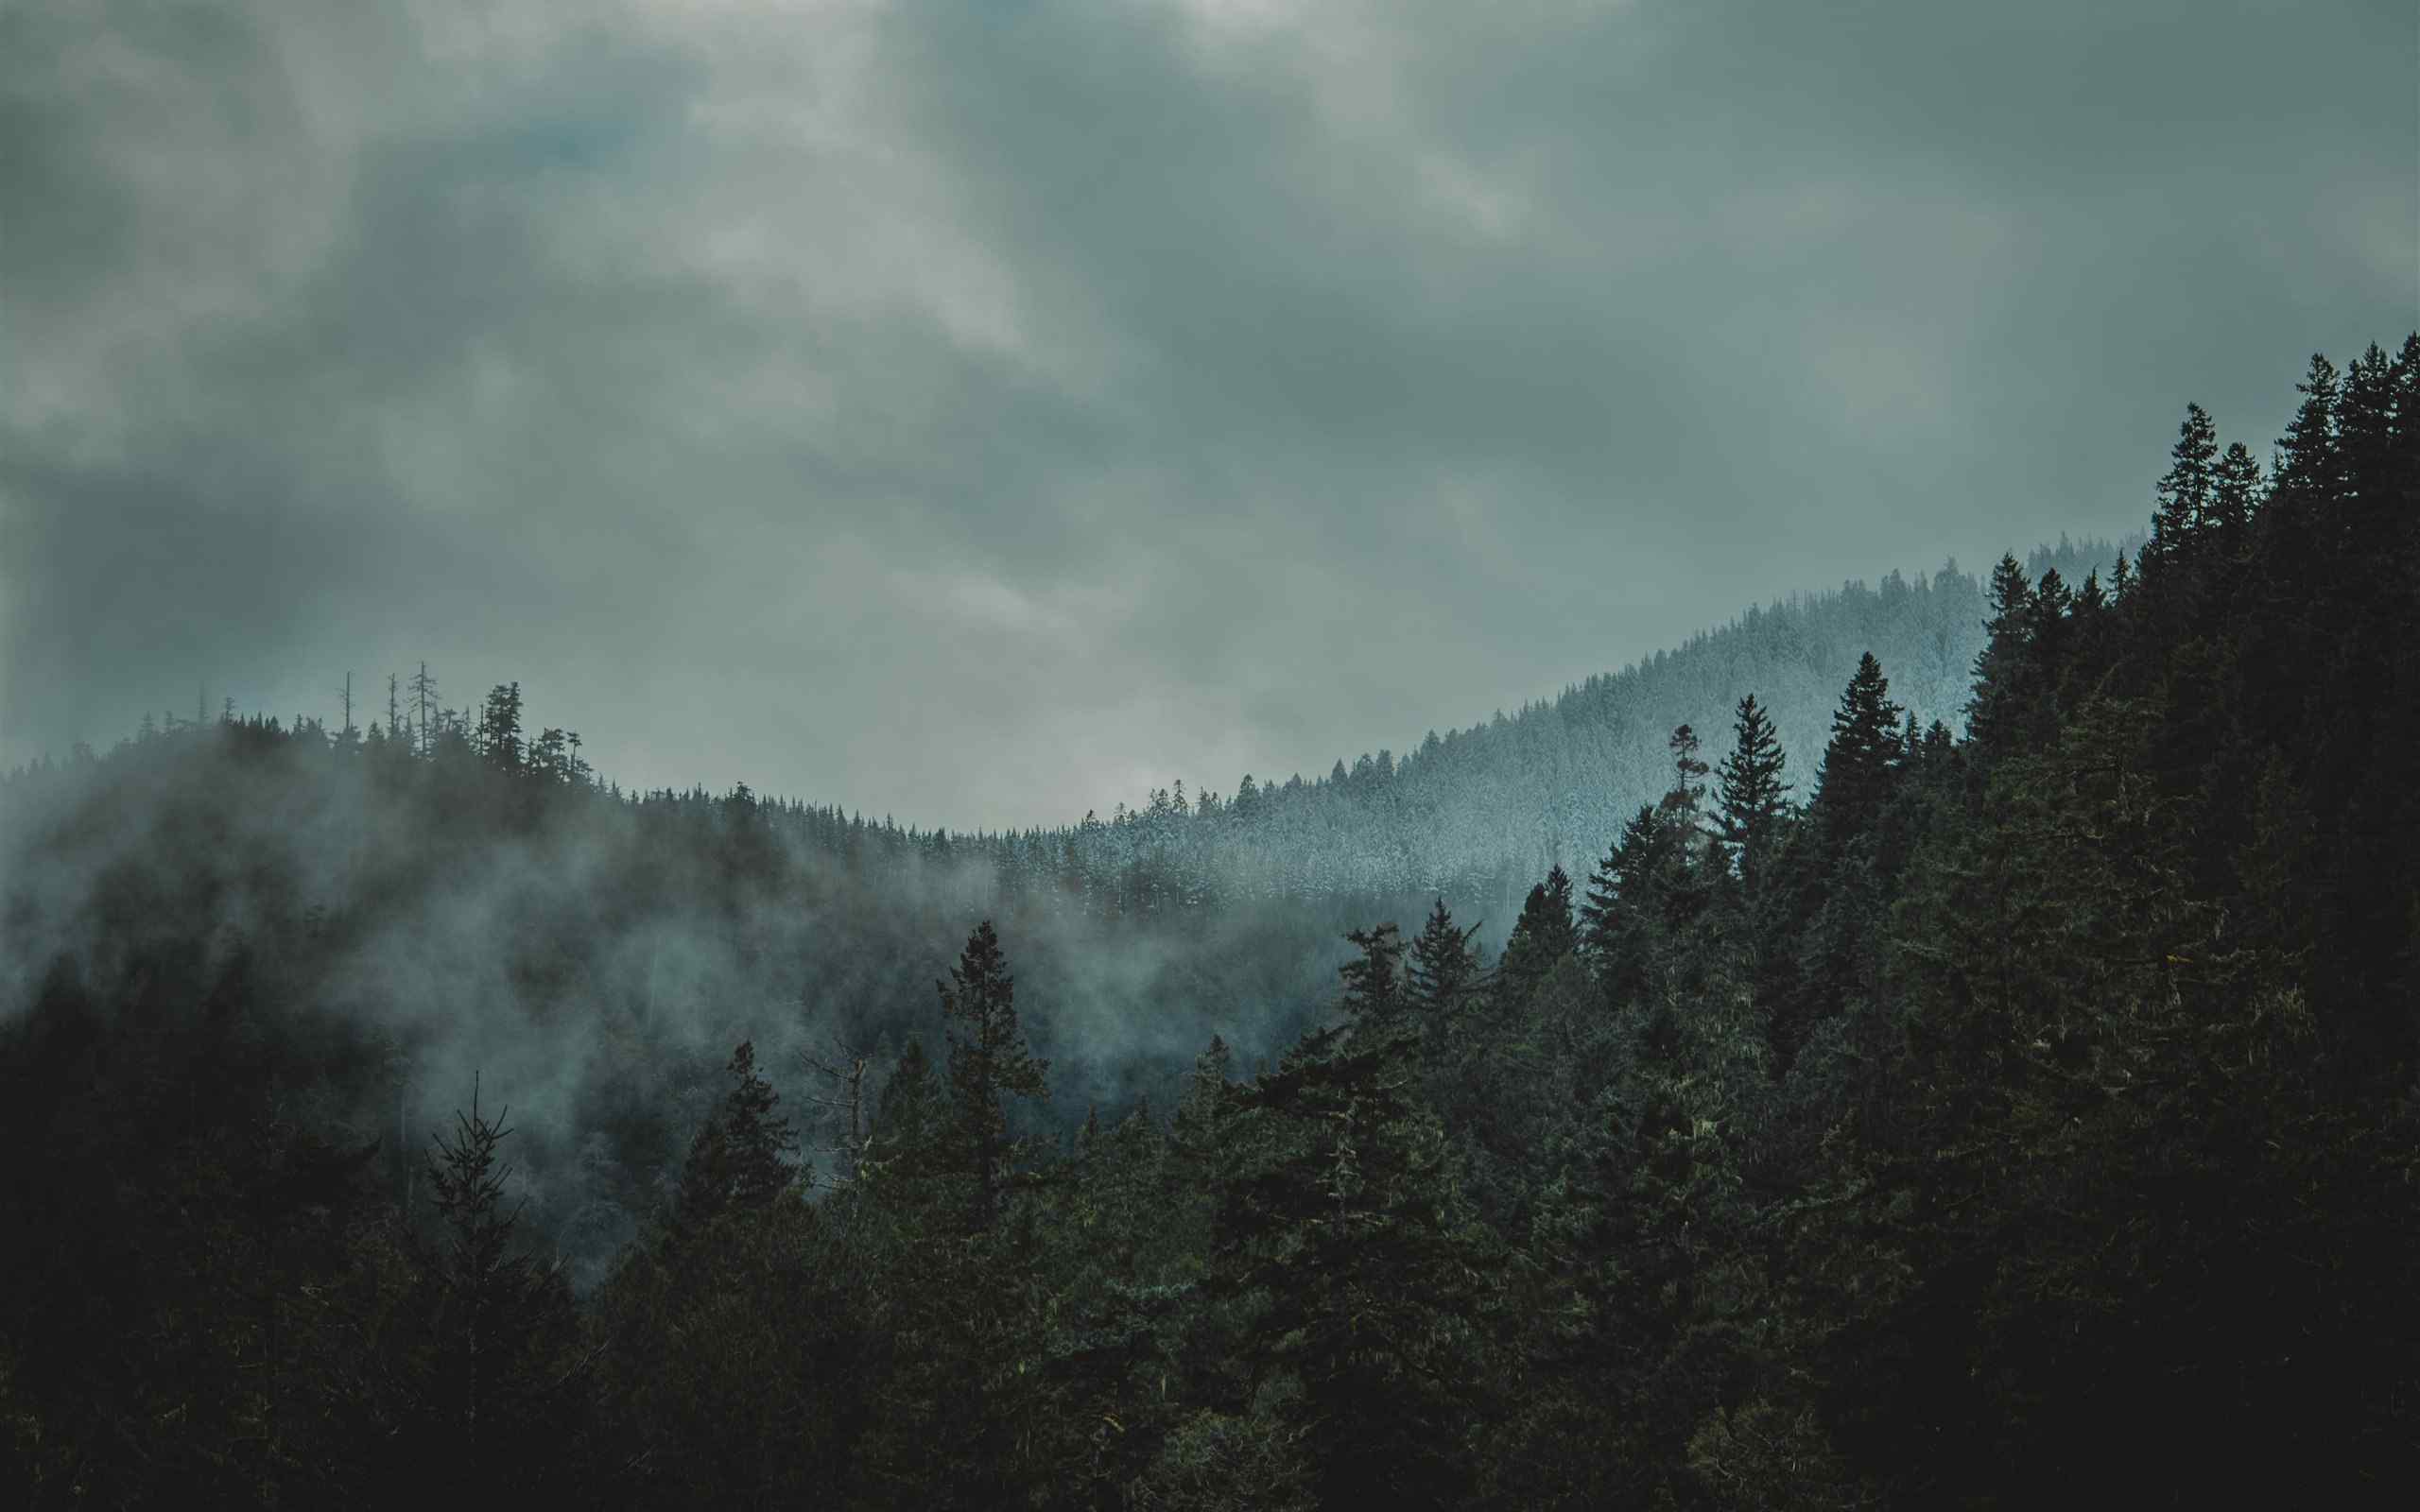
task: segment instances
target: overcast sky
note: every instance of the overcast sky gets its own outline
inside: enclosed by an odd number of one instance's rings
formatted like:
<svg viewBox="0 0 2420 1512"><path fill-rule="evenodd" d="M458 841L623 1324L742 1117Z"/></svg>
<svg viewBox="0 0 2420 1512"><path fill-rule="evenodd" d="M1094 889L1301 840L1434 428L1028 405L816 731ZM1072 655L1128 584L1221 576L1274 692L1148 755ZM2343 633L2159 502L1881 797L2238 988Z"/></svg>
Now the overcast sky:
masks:
<svg viewBox="0 0 2420 1512"><path fill-rule="evenodd" d="M624 784L752 786L953 828L1065 820L1177 778L1221 792L1486 717L1791 591L2139 525L2187 399L2266 457L2310 351L2344 357L2420 325L2420 36L2409 0L1956 0L911 4L671 0L325 5L10 0L0 33L0 764L126 734L145 710L218 703L329 717L347 669L365 691L424 658L454 703L517 677L534 723L573 725Z"/></svg>

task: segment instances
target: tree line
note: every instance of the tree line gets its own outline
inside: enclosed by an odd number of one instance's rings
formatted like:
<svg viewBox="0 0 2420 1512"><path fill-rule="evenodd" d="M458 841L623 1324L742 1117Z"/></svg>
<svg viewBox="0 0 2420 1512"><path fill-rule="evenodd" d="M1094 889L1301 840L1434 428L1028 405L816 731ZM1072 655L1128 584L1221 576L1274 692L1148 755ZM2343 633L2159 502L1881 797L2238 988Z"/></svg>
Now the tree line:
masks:
<svg viewBox="0 0 2420 1512"><path fill-rule="evenodd" d="M1345 930L1330 1008L1252 1069L1213 1038L1167 1101L1096 1108L1064 1138L1033 1111L1060 1093L1033 1035L1054 1007L1011 968L1018 924L977 923L892 1054L803 1045L779 1093L752 1038L732 1049L644 1228L583 1292L527 1245L504 1162L524 1140L477 1092L416 1159L429 1199L409 1211L376 1176L382 1139L342 1136L343 1089L384 1086L376 1035L318 1008L268 959L182 996L161 944L115 1002L61 967L6 1032L0 1128L15 1230L0 1318L0 1425L24 1503L566 1497L600 1504L897 1507L2023 1506L2052 1501L2387 1504L2420 1468L2420 877L2410 753L2420 685L2420 338L2306 373L2298 415L2265 470L2188 408L2141 552L2082 576L1998 563L1959 732L1901 707L1882 658L1858 657L1812 763L1794 758L1755 696L1664 732L1662 776L1583 868L1536 876L1498 953L1434 895L1412 934L1376 915Z"/></svg>

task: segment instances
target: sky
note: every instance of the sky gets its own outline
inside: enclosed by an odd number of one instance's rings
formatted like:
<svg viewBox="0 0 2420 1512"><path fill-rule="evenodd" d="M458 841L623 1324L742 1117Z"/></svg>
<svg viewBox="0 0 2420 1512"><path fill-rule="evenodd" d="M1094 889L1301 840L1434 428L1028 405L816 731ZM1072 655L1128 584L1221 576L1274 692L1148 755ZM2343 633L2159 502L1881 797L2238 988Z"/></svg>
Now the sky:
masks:
<svg viewBox="0 0 2420 1512"><path fill-rule="evenodd" d="M518 679L532 724L569 726L623 785L755 789L957 830L1068 821L1175 780L1222 792L1485 719L1791 592L2140 527L2187 400L2266 457L2313 350L2343 359L2420 326L2420 27L2407 0L1847 0L1824 6L1719 0L1140 0L1111 4L728 0L458 0L331 6L17 0L0 9L0 766L128 734L145 711L237 708L335 719L345 674L378 718L387 677L426 663L454 705Z"/></svg>

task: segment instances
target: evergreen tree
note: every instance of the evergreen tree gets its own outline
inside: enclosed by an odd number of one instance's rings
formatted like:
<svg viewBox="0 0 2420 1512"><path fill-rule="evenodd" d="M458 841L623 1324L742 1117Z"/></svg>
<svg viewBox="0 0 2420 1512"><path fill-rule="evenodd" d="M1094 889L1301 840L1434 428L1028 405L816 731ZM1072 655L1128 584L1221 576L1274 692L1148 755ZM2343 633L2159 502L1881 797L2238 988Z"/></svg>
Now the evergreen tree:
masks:
<svg viewBox="0 0 2420 1512"><path fill-rule="evenodd" d="M1701 741L1690 725L1683 724L1675 728L1667 741L1674 768L1672 783L1658 805L1668 822L1695 834L1701 814L1709 766L1700 756Z"/></svg>
<svg viewBox="0 0 2420 1512"><path fill-rule="evenodd" d="M1349 931L1344 937L1360 953L1339 969L1344 987L1339 1006L1352 1023L1357 1039L1386 1037L1401 1027L1409 1003L1402 961L1406 948L1393 922L1385 922L1373 929Z"/></svg>
<svg viewBox="0 0 2420 1512"><path fill-rule="evenodd" d="M485 699L477 728L477 750L489 765L500 771L518 775L527 765L523 734L521 688L518 681L494 686Z"/></svg>
<svg viewBox="0 0 2420 1512"><path fill-rule="evenodd" d="M2331 498L2336 490L2338 479L2336 420L2340 384L2337 369L2323 353L2312 353L2305 378L2296 387L2304 397L2285 435L2277 440L2271 472L2280 491Z"/></svg>
<svg viewBox="0 0 2420 1512"><path fill-rule="evenodd" d="M2070 623L2076 598L2054 567L2047 569L2033 592L2025 648L2026 719L2031 745L2057 739L2061 711L2059 695L2075 650L2074 626ZM1910 715L1902 745L1912 755L1915 746L1913 714Z"/></svg>
<svg viewBox="0 0 2420 1512"><path fill-rule="evenodd" d="M1550 868L1546 881L1532 885L1520 915L1509 936L1496 974L1496 998L1503 1009L1516 1009L1525 1004L1547 972L1577 946L1570 878L1558 864Z"/></svg>
<svg viewBox="0 0 2420 1512"><path fill-rule="evenodd" d="M1717 809L1720 837L1751 904L1758 895L1781 830L1788 817L1790 784L1782 780L1787 761L1770 718L1752 695L1745 696L1737 709L1734 749L1720 765Z"/></svg>
<svg viewBox="0 0 2420 1512"><path fill-rule="evenodd" d="M752 1041L737 1044L726 1068L734 1085L693 1138L676 1197L676 1232L692 1236L725 1212L762 1211L806 1175L785 1161L798 1144L787 1119L775 1115L779 1095L756 1071Z"/></svg>
<svg viewBox="0 0 2420 1512"><path fill-rule="evenodd" d="M2171 467L2158 483L2158 504L2141 565L2147 574L2179 565L2192 554L2194 542L2212 517L2215 472L2213 463L2218 455L2215 428L2208 414L2197 404L2189 404L2171 453Z"/></svg>
<svg viewBox="0 0 2420 1512"><path fill-rule="evenodd" d="M1004 1097L1047 1099L1046 1063L1033 1057L1019 1024L1011 975L993 923L987 919L971 934L948 983L937 983L943 1017L950 1023L948 1077L960 1160L973 1177L972 1212L976 1230L987 1229L994 1220L1015 1146L1009 1134Z"/></svg>
<svg viewBox="0 0 2420 1512"><path fill-rule="evenodd" d="M947 1095L937 1080L920 1038L911 1037L884 1084L874 1110L863 1170L868 1180L895 1192L925 1192L957 1174L951 1166L950 1131L951 1116ZM962 1211L967 1205L963 1198L956 1205Z"/></svg>
<svg viewBox="0 0 2420 1512"><path fill-rule="evenodd" d="M1208 1291L1224 1305L1249 1310L1243 1346L1256 1390L1240 1407L1258 1405L1305 1452L1319 1506L1443 1507L1468 1505L1490 1385L1483 1369L1484 1277L1495 1269L1485 1234L1471 1215L1440 1126L1408 1094L1409 1075L1390 1044L1326 1029L1305 1038L1272 1073L1238 1093L1229 1154L1221 1177Z"/></svg>
<svg viewBox="0 0 2420 1512"><path fill-rule="evenodd" d="M1651 882L1652 899L1661 925L1666 964L1693 959L1697 953L1691 933L1705 916L1713 896L1714 873L1721 867L1716 836L1709 832L1702 814L1709 766L1700 756L1701 744L1691 725L1675 727L1667 743L1673 765L1672 783L1658 805L1660 833Z"/></svg>
<svg viewBox="0 0 2420 1512"><path fill-rule="evenodd" d="M1836 854L1853 835L1873 828L1891 791L1893 770L1900 757L1898 723L1902 710L1889 698L1889 683L1871 652L1863 654L1834 714L1830 738L1818 773L1816 790L1809 812L1829 850Z"/></svg>
<svg viewBox="0 0 2420 1512"><path fill-rule="evenodd" d="M2038 625L2032 584L2014 555L2004 555L1994 570L1990 587L1991 616L1986 623L1988 641L1973 667L1973 690L1967 708L1969 739L1985 762L2014 746L2020 732L2031 727L2034 690L2031 683L2030 640ZM2118 561L2122 580L2125 565L2122 554Z"/></svg>
<svg viewBox="0 0 2420 1512"><path fill-rule="evenodd" d="M1671 833L1655 804L1642 804L1592 874L1586 898L1580 910L1579 935L1608 1001L1617 1003L1644 989L1647 965L1646 932L1653 926L1649 891Z"/></svg>
<svg viewBox="0 0 2420 1512"><path fill-rule="evenodd" d="M438 1290L434 1374L426 1400L435 1416L436 1441L420 1444L414 1474L435 1473L462 1494L538 1491L550 1457L567 1447L560 1438L561 1380L548 1380L547 1366L555 1352L566 1347L572 1316L570 1297L559 1269L542 1269L513 1241L520 1210L504 1206L510 1168L499 1162L498 1148L512 1132L502 1111L492 1120L481 1113L476 1080L470 1110L458 1113L453 1140L432 1135L436 1148L425 1168L442 1231L429 1271Z"/></svg>
<svg viewBox="0 0 2420 1512"><path fill-rule="evenodd" d="M2251 520L2258 505L2261 482L2261 467L2242 442L2230 442L2215 469L2212 486L2212 524L2218 550L2222 558L2230 562L2238 560L2248 549Z"/></svg>
<svg viewBox="0 0 2420 1512"><path fill-rule="evenodd" d="M1455 925L1440 895L1420 935L1412 940L1407 992L1409 1005L1433 1031L1450 1021L1481 985L1481 966L1473 941L1478 926L1464 929Z"/></svg>
<svg viewBox="0 0 2420 1512"><path fill-rule="evenodd" d="M2117 627L2113 601L2095 571L2087 574L2070 612L2073 650L2065 682L2059 690L2063 707L2072 707L2096 689L2115 662Z"/></svg>

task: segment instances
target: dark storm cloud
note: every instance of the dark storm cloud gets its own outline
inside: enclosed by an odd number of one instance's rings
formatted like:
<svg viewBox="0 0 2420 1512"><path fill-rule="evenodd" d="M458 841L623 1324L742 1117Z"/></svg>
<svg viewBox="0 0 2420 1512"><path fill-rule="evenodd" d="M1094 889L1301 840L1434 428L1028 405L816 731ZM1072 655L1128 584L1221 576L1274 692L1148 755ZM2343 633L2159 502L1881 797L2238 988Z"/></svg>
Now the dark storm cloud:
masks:
<svg viewBox="0 0 2420 1512"><path fill-rule="evenodd" d="M426 5L378 9L38 4L0 18L0 734L8 760L115 734L204 683L275 713L332 713L332 688L428 660L457 700L519 677L540 721L576 723L625 782L754 785L962 826L1066 818L1176 776L1221 788L1410 739L1642 654L1772 593L2137 523L2186 399L2265 452L2305 354L2397 335L2420 318L2414 45L2407 9L2344 5L1201 4L1183 5Z"/></svg>

